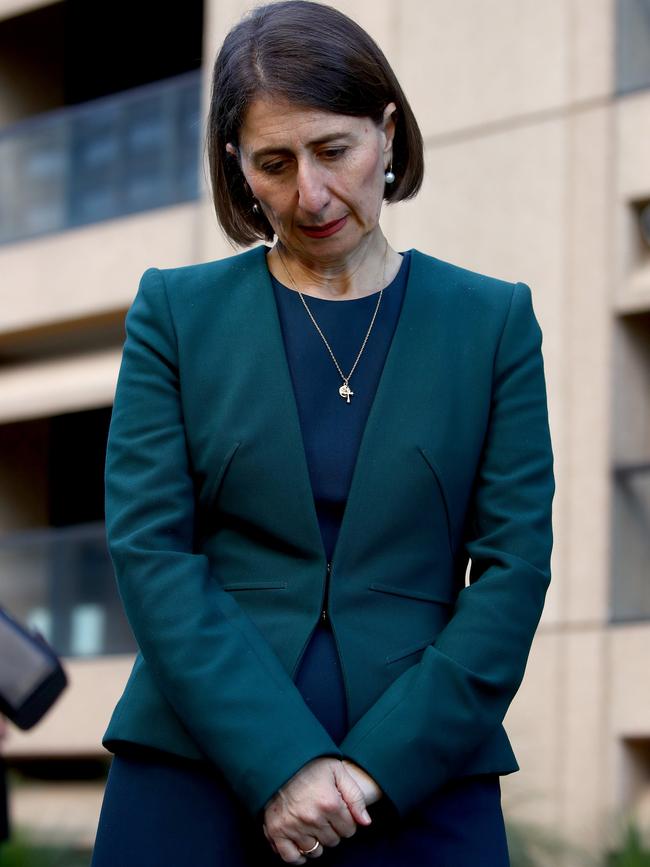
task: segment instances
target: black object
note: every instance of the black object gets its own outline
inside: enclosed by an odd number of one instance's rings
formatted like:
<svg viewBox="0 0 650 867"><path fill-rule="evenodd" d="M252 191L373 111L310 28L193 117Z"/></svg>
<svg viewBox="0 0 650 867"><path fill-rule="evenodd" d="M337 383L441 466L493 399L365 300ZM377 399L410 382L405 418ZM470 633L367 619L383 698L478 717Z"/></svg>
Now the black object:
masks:
<svg viewBox="0 0 650 867"><path fill-rule="evenodd" d="M10 839L10 828L8 804L8 796L6 774L6 764L0 754L0 844Z"/></svg>
<svg viewBox="0 0 650 867"><path fill-rule="evenodd" d="M58 656L38 630L26 628L10 615L8 611L0 606L0 710L10 721L23 730L33 727L54 703L67 684L67 678Z"/></svg>

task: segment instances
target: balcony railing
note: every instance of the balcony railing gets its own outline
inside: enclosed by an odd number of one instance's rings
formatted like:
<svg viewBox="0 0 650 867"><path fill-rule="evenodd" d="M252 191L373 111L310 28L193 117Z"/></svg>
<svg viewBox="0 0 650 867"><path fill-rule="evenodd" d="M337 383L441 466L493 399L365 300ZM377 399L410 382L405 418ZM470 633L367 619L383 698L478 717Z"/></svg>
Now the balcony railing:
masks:
<svg viewBox="0 0 650 867"><path fill-rule="evenodd" d="M650 619L650 461L614 467L614 476L612 523L611 620L618 621Z"/></svg>
<svg viewBox="0 0 650 867"><path fill-rule="evenodd" d="M0 537L0 604L26 625L36 627L61 656L85 657L108 654L136 652L137 647L123 610L105 538L105 526L102 521L62 528L47 528L14 532Z"/></svg>
<svg viewBox="0 0 650 867"><path fill-rule="evenodd" d="M19 240L194 199L199 195L200 74L198 70L160 82L82 104L45 113L13 125L0 132L0 244Z"/></svg>

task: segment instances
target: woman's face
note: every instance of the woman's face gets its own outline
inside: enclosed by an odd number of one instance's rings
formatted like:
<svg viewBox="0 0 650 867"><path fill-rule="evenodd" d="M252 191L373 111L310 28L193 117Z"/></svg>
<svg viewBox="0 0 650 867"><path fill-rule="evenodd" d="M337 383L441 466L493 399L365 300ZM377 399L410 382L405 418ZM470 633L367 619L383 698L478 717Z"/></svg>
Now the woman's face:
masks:
<svg viewBox="0 0 650 867"><path fill-rule="evenodd" d="M299 106L278 98L262 96L251 102L240 131L240 165L250 189L280 240L292 253L308 260L336 261L354 251L378 225L385 187L385 171L390 161L395 125L391 116L396 108L394 103L387 104L382 123L376 124L369 118L348 116ZM229 143L228 152L237 153Z"/></svg>

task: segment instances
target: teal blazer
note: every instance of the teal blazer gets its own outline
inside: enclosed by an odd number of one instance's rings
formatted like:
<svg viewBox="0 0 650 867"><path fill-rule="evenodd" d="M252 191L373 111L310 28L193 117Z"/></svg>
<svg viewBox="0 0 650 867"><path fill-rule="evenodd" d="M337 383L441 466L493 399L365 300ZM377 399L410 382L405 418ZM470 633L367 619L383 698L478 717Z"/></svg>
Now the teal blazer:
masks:
<svg viewBox="0 0 650 867"><path fill-rule="evenodd" d="M105 483L107 540L123 605L140 650L101 743L112 752L121 740L139 743L218 766L250 813L258 816L268 799L308 760L325 755L349 758L371 773L402 816L447 781L473 773L509 774L519 768L502 722L522 679L550 580L554 478L540 331L527 285L484 276L414 250L403 305L360 445L340 533L331 564L329 612L342 663L351 728L342 743L336 745L305 703L292 678L321 613L327 568L280 325L263 245L225 259L169 269L147 268L126 318L126 336L108 437Z"/></svg>

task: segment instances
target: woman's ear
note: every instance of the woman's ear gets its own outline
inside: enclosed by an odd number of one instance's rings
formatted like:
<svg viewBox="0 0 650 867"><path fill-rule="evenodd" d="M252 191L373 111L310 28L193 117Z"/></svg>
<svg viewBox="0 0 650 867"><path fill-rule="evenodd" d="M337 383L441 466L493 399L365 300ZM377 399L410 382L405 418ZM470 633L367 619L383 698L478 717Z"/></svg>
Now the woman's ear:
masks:
<svg viewBox="0 0 650 867"><path fill-rule="evenodd" d="M394 102L389 102L385 108L383 114L382 126L386 139L384 148L384 152L387 152L391 150L396 128L395 113L397 112L397 108Z"/></svg>
<svg viewBox="0 0 650 867"><path fill-rule="evenodd" d="M241 164L239 149L234 145L230 142L226 142L226 151L229 156L234 157L237 162L237 165L242 177L244 187L249 195L252 195L248 184L245 178Z"/></svg>

